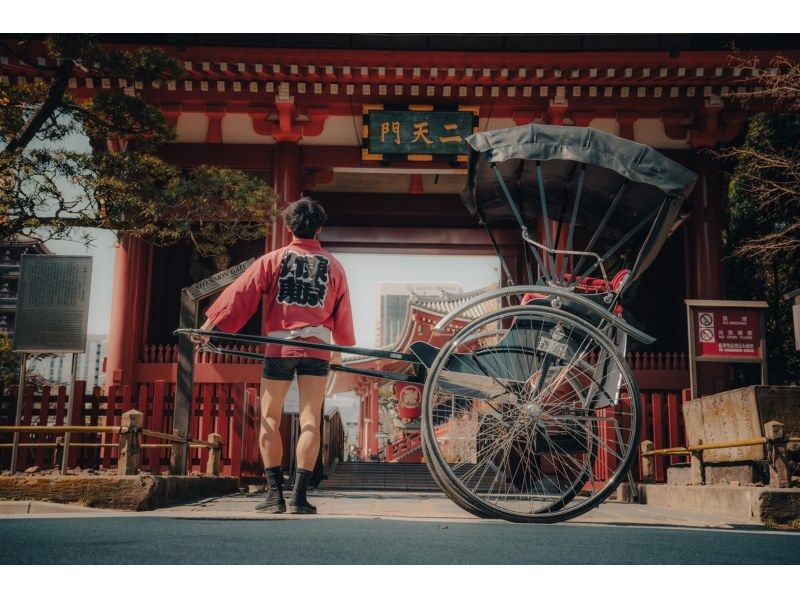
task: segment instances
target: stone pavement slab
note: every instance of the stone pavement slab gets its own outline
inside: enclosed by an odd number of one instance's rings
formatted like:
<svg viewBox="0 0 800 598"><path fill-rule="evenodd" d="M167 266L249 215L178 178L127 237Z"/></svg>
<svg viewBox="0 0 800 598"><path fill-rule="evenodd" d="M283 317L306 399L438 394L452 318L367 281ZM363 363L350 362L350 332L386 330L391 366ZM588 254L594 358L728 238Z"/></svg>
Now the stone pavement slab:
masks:
<svg viewBox="0 0 800 598"><path fill-rule="evenodd" d="M39 502L0 502L0 518L45 517L106 517L110 516L149 517L170 517L200 519L240 520L247 519L339 519L343 518L452 521L479 523L488 522L466 513L441 493L346 491L339 492L316 490L309 494L310 501L318 507L318 515L306 516L285 514L277 515L262 514L253 509L263 498L263 493L235 494L192 501L143 513L136 513ZM596 524L626 526L652 526L727 529L758 529L751 520L724 516L688 512L660 506L607 502L597 508L572 520L568 524Z"/></svg>
<svg viewBox="0 0 800 598"><path fill-rule="evenodd" d="M318 516L341 517L431 519L454 520L480 522L484 521L464 511L441 493L428 493L351 491L343 492L317 491L309 495L310 501L318 507ZM599 507L570 521L576 523L628 525L649 525L718 528L754 527L752 520L725 516L686 512L675 509L647 505L607 502ZM260 494L219 497L161 509L157 513L185 517L241 518L262 517L285 517L296 518L296 515L261 515L253 509L264 497Z"/></svg>

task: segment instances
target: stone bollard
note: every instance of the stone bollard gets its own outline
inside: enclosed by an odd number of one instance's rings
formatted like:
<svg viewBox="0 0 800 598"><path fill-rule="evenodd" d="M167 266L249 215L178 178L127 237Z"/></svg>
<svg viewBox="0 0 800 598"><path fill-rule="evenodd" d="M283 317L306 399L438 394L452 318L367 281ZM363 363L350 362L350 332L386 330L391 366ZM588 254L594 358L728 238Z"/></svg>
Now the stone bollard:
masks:
<svg viewBox="0 0 800 598"><path fill-rule="evenodd" d="M206 470L206 474L212 476L219 476L221 459L221 435L213 433L208 436L208 442L215 444L214 448L210 448L208 458Z"/></svg>
<svg viewBox="0 0 800 598"><path fill-rule="evenodd" d="M645 456L644 453L654 450L654 445L652 441L646 440L641 443L642 463L642 481L646 483L653 483L655 479L654 472L655 470L654 455Z"/></svg>
<svg viewBox="0 0 800 598"><path fill-rule="evenodd" d="M128 432L120 434L119 447L119 454L117 468L119 475L135 475L138 471L140 459L141 431L144 421L144 415L140 412L136 410L130 410L123 414L121 420L121 427L128 428Z"/></svg>
<svg viewBox="0 0 800 598"><path fill-rule="evenodd" d="M633 492L631 484L628 482L621 482L617 487L615 492L616 496L616 501L622 503L633 503Z"/></svg>
<svg viewBox="0 0 800 598"><path fill-rule="evenodd" d="M691 485L705 485L705 472L703 454L702 449L697 451L692 451L690 455L690 481ZM698 445L701 444L698 440Z"/></svg>
<svg viewBox="0 0 800 598"><path fill-rule="evenodd" d="M783 488L788 488L790 484L787 457L787 447L788 439L786 435L785 426L781 423L773 420L764 424L764 431L767 442L767 459L769 467L769 483L770 487Z"/></svg>
<svg viewBox="0 0 800 598"><path fill-rule="evenodd" d="M169 472L172 475L185 475L186 473L183 469L183 467L186 462L186 453L188 449L188 443L183 441L171 441L171 446ZM173 429L173 435L177 436L181 436L179 429Z"/></svg>
<svg viewBox="0 0 800 598"><path fill-rule="evenodd" d="M53 469L58 471L63 458L63 453L64 441L63 437L60 436L55 439L55 449L53 452Z"/></svg>

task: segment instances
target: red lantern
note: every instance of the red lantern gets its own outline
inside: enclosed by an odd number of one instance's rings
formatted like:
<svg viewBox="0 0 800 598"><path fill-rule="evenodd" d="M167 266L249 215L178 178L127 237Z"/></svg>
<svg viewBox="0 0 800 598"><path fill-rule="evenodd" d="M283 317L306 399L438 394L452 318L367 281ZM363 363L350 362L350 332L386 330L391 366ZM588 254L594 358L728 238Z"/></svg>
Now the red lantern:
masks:
<svg viewBox="0 0 800 598"><path fill-rule="evenodd" d="M421 414L422 385L398 382L395 385L395 395L398 401L399 417L404 420L409 419L409 420L418 418Z"/></svg>

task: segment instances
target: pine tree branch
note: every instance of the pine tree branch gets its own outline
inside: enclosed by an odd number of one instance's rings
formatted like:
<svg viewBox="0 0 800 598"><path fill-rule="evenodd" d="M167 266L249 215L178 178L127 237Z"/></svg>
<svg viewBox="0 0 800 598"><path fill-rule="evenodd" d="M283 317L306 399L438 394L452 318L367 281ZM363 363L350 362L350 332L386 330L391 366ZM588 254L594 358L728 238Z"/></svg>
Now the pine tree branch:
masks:
<svg viewBox="0 0 800 598"><path fill-rule="evenodd" d="M25 148L39 131L49 118L53 116L61 101L67 87L70 76L74 70L75 64L73 60L64 60L56 70L47 95L43 103L36 109L18 135L13 137L1 153L11 153Z"/></svg>

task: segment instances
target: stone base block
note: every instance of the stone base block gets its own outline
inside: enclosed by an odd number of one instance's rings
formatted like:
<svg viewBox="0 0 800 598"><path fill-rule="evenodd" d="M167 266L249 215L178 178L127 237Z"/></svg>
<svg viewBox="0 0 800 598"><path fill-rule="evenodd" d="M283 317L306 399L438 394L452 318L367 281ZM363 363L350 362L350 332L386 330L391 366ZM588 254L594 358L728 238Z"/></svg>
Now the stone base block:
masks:
<svg viewBox="0 0 800 598"><path fill-rule="evenodd" d="M670 466L667 469L667 484L677 486L682 486L691 485L691 471L688 463L686 464L682 464Z"/></svg>
<svg viewBox="0 0 800 598"><path fill-rule="evenodd" d="M0 500L35 500L59 503L73 503L85 506L135 511L145 511L188 500L238 492L238 480L232 477L188 476L165 476L146 474L127 476L59 475L55 474L50 476L0 476Z"/></svg>
<svg viewBox="0 0 800 598"><path fill-rule="evenodd" d="M800 519L800 488L780 489L765 487L724 485L682 486L663 484L644 484L640 486L642 502L651 505L710 514L730 516L761 523L771 520L778 523L784 523Z"/></svg>
<svg viewBox="0 0 800 598"><path fill-rule="evenodd" d="M704 465L706 485L726 484L744 486L756 484L769 484L769 476L766 463L762 462L740 463L716 463ZM691 485L691 471L688 463L670 466L667 470L667 484L680 486Z"/></svg>

